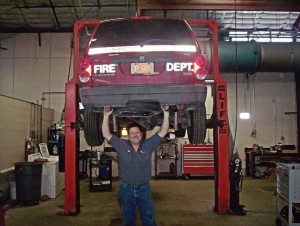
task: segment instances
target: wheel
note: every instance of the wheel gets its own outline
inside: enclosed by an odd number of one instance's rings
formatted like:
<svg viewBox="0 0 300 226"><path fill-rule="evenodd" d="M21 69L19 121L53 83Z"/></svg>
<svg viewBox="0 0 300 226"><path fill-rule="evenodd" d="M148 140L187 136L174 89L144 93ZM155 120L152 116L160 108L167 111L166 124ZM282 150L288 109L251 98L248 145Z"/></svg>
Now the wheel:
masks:
<svg viewBox="0 0 300 226"><path fill-rule="evenodd" d="M197 106L195 110L189 112L190 120L190 125L188 128L188 138L190 143L193 144L199 144L204 143L206 135L206 111L205 104L201 104L203 105Z"/></svg>
<svg viewBox="0 0 300 226"><path fill-rule="evenodd" d="M84 134L87 144L91 146L100 146L102 145L104 140L101 129L102 121L103 114L98 112L93 112L93 108L85 108L84 111Z"/></svg>

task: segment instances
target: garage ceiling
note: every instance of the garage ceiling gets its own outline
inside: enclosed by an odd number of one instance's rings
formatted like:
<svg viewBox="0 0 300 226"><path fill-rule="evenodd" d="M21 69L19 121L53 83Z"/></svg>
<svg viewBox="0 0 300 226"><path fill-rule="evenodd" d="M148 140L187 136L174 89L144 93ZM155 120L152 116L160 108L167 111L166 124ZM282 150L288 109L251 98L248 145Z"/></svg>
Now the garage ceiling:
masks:
<svg viewBox="0 0 300 226"><path fill-rule="evenodd" d="M136 15L137 11L142 15L162 16L188 18L205 19L211 18L217 20L221 30L229 31L234 30L260 30L294 32L293 26L300 13L300 5L299 0L243 0L217 0L163 0L161 1L149 0L47 0L0 0L0 33L10 33L33 32L37 33L48 32L72 32L73 25L76 20L90 20L97 19L101 20L111 18L124 17L128 17Z"/></svg>

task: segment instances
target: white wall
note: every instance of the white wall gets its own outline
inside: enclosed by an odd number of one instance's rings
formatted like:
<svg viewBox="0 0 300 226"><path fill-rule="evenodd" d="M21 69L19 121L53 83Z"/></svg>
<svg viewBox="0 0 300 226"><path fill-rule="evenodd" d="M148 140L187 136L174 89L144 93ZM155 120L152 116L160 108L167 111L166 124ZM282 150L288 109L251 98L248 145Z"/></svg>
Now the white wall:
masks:
<svg viewBox="0 0 300 226"><path fill-rule="evenodd" d="M9 96L25 100L36 103L41 104L45 107L55 109L55 120L58 121L60 117L60 114L64 106L64 97L65 83L67 82L69 65L71 37L70 34L41 33L41 46L39 46L38 34L8 34L5 36L1 36L1 45L9 50L0 51L0 93ZM52 93L48 94L43 95L43 93ZM45 100L41 100L44 96Z"/></svg>
<svg viewBox="0 0 300 226"><path fill-rule="evenodd" d="M250 76L251 81L249 85L251 91L247 90L247 85L243 81L244 75L238 75L237 92L236 96L236 88L235 75L225 75L221 76L228 82L228 108L231 130L234 136L235 127L237 130L236 137L236 145L239 153L242 159L245 160L244 149L246 147L251 148L255 144L265 147L269 147L280 142L284 144L292 144L297 145L297 119L296 114L285 114L285 112L296 112L296 103L295 82L293 81L294 75L290 73L281 74L283 73L257 73L254 80L254 75ZM244 106L248 107L251 115L249 120L240 120L239 115ZM250 136L252 129L256 129L257 133L256 137ZM246 93L246 103L244 104L243 86L245 87ZM237 122L237 129L236 127L236 115L238 115ZM253 97L253 90L255 90L255 94ZM236 109L236 102L238 103Z"/></svg>
<svg viewBox="0 0 300 226"><path fill-rule="evenodd" d="M54 34L41 33L41 46L39 46L37 34L8 34L1 37L1 44L9 50L4 51L0 51L0 94L10 96L32 102L42 104L46 107L55 109L54 121L59 121L61 112L64 106L64 98L65 84L68 78L70 54L71 35L66 33ZM255 117L250 120L246 121L237 120L237 128L236 145L241 156L244 160L244 147L251 147L255 143L267 147L281 141L286 144L296 144L296 115L288 115L283 112L296 112L295 84L293 80L293 75L285 73L283 77L278 73L257 73L255 81ZM241 110L244 104L243 101L243 81L244 75L238 74L238 95L235 94L235 74L221 76L228 82L228 106L229 116L231 120L231 129L234 133L236 112ZM208 95L207 104L207 114L210 116L212 112L212 98ZM251 137L250 133L253 128L254 119L255 119L257 134L256 138ZM82 138L81 146L81 150L89 149ZM212 140L212 131L209 130L210 140ZM52 94L44 94L45 100L42 100L43 94L47 92ZM238 99L238 108L235 107L237 97ZM283 140L279 139L282 135L285 139ZM72 65L71 72L70 79L72 76Z"/></svg>
<svg viewBox="0 0 300 226"><path fill-rule="evenodd" d="M25 162L25 139L32 138L32 144L35 148L38 141L43 142L47 142L47 129L53 121L53 109L43 108L39 105L34 104L30 102L22 101L17 99L4 96L0 95L0 104L1 108L0 115L0 145L0 171L13 167L16 162Z"/></svg>

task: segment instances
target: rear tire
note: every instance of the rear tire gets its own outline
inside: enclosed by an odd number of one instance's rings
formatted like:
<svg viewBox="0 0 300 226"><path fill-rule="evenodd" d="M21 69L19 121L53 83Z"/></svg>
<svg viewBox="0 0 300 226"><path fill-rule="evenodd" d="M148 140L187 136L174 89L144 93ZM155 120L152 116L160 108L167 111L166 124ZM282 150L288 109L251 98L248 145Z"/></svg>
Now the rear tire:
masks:
<svg viewBox="0 0 300 226"><path fill-rule="evenodd" d="M201 104L200 106L197 106L195 110L189 112L190 120L190 125L188 128L188 138L190 143L193 144L199 144L204 143L206 135L206 111L205 104Z"/></svg>
<svg viewBox="0 0 300 226"><path fill-rule="evenodd" d="M93 112L93 108L85 108L84 111L84 134L86 141L89 146L101 146L103 143L104 139L103 137L101 128L102 122L103 113L95 112Z"/></svg>

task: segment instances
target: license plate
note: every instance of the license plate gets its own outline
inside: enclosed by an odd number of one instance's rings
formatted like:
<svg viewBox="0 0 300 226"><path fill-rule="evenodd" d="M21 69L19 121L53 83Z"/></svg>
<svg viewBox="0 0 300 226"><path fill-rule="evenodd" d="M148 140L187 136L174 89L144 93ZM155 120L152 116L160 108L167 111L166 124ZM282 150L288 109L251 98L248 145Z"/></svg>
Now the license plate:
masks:
<svg viewBox="0 0 300 226"><path fill-rule="evenodd" d="M154 72L154 63L131 63L131 74L153 74Z"/></svg>

